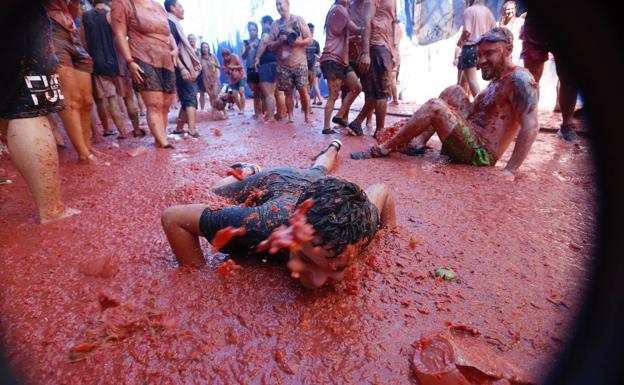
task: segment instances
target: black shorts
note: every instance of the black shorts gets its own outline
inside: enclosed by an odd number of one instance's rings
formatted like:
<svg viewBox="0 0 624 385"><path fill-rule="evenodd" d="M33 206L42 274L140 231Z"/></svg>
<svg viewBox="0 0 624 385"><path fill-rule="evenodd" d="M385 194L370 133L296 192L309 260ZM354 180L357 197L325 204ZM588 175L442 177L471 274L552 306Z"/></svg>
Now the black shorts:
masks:
<svg viewBox="0 0 624 385"><path fill-rule="evenodd" d="M332 60L329 60L321 62L321 70L324 77L329 80L334 79L344 79L347 73L354 70L349 66L345 66L338 62Z"/></svg>
<svg viewBox="0 0 624 385"><path fill-rule="evenodd" d="M259 74L259 81L265 83L275 83L277 75L277 62L271 62L265 63L260 65Z"/></svg>
<svg viewBox="0 0 624 385"><path fill-rule="evenodd" d="M386 47L378 46L370 46L370 55L371 63L368 71L369 72L362 76L362 87L367 99L384 100L388 98L390 94L390 79L393 63L390 51Z"/></svg>
<svg viewBox="0 0 624 385"><path fill-rule="evenodd" d="M0 101L0 118L9 120L39 117L58 112L64 108L64 98L62 94L56 69L58 65L58 59L53 49L50 23L44 9L34 13L29 26L24 33L15 37L11 43L16 45L15 50L11 49L5 53L5 63L9 67L4 69L11 74L8 82L4 82Z"/></svg>
<svg viewBox="0 0 624 385"><path fill-rule="evenodd" d="M133 87L138 92L148 91L155 92L162 92L170 94L175 93L175 76L174 72L163 68L156 68L137 59L136 62L144 72L141 74L143 81L140 85L133 81Z"/></svg>
<svg viewBox="0 0 624 385"><path fill-rule="evenodd" d="M248 68L247 71L247 83L250 84L258 84L260 81L260 77L259 72L254 69L250 68Z"/></svg>
<svg viewBox="0 0 624 385"><path fill-rule="evenodd" d="M181 104L181 107L184 108L193 107L197 109L198 105L197 98L198 88L197 84L197 79L188 81L183 79L182 76L178 70L176 70L176 86L177 94Z"/></svg>
<svg viewBox="0 0 624 385"><path fill-rule="evenodd" d="M460 56L458 62L458 69L462 70L471 68L476 67L477 63L477 48L476 44L472 45L463 45Z"/></svg>

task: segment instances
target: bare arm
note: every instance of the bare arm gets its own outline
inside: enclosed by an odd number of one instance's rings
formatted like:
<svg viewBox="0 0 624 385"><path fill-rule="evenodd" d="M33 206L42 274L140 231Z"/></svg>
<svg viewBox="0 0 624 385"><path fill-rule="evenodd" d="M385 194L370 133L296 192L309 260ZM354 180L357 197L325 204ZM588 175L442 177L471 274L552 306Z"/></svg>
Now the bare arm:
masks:
<svg viewBox="0 0 624 385"><path fill-rule="evenodd" d="M505 168L506 171L514 172L518 169L526 158L539 130L538 118L537 113L537 109L535 106L531 111L523 113L521 117L521 125L511 157Z"/></svg>
<svg viewBox="0 0 624 385"><path fill-rule="evenodd" d="M311 33L305 21L301 20L302 21L301 30L301 40L296 40L292 45L292 46L297 47L306 47L310 46L313 42L314 41Z"/></svg>
<svg viewBox="0 0 624 385"><path fill-rule="evenodd" d="M261 42L257 51L254 60L254 61L256 65L258 68L260 59L264 53L267 48L268 44L267 43L269 38L269 34L263 33L261 37Z"/></svg>
<svg viewBox="0 0 624 385"><path fill-rule="evenodd" d="M396 211L394 199L388 187L382 183L378 183L368 187L365 192L370 201L378 208L379 212L381 225L385 227L392 228L396 227Z"/></svg>
<svg viewBox="0 0 624 385"><path fill-rule="evenodd" d="M359 66L361 73L367 73L370 66L370 39L372 27L372 20L376 11L376 7L374 3L365 0L363 15L362 51L360 59L360 64Z"/></svg>
<svg viewBox="0 0 624 385"><path fill-rule="evenodd" d="M362 35L363 33L363 29L357 25L351 20L349 20L349 22L347 24L348 31L353 34L358 35Z"/></svg>

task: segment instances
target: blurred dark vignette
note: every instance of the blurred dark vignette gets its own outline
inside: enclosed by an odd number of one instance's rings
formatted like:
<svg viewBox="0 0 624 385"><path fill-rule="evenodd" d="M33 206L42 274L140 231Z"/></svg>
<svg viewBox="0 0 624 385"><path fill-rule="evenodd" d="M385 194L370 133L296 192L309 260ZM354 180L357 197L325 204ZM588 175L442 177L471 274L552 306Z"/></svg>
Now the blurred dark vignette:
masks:
<svg viewBox="0 0 624 385"><path fill-rule="evenodd" d="M524 0L525 5L544 22L553 42L561 47L565 61L575 70L583 91L591 124L592 153L599 177L596 182L599 186L598 203L599 224L593 269L583 309L573 330L573 336L566 344L566 348L547 379L545 384L620 384L624 379L624 270L624 248L621 240L624 227L624 211L623 206L624 190L622 186L624 157L624 97L624 64L622 52L624 45L624 31L619 24L619 14L610 2L592 2L585 0L555 1ZM0 35L10 39L17 31L29 9L40 0L1 0L0 5ZM15 384L8 374L5 362L0 362L0 384ZM0 62L0 88L9 74L5 73Z"/></svg>

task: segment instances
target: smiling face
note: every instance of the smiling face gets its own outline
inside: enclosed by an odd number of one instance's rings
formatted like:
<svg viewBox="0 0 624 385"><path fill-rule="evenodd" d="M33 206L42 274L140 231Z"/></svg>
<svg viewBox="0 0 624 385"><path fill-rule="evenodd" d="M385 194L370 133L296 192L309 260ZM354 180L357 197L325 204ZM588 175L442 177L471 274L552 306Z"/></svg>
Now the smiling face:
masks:
<svg viewBox="0 0 624 385"><path fill-rule="evenodd" d="M511 47L507 44L503 42L493 42L483 41L478 46L478 66L481 70L483 79L488 81L500 77L506 66L506 63L511 54Z"/></svg>
<svg viewBox="0 0 624 385"><path fill-rule="evenodd" d="M208 43L202 43L201 47L201 51L202 55L209 55L210 53L210 45L209 47Z"/></svg>
<svg viewBox="0 0 624 385"><path fill-rule="evenodd" d="M505 15L507 18L511 18L516 16L516 7L515 3L510 2L510 3L505 4L503 11Z"/></svg>
<svg viewBox="0 0 624 385"><path fill-rule="evenodd" d="M276 0L276 6L277 10L281 17L286 18L289 14L289 0Z"/></svg>

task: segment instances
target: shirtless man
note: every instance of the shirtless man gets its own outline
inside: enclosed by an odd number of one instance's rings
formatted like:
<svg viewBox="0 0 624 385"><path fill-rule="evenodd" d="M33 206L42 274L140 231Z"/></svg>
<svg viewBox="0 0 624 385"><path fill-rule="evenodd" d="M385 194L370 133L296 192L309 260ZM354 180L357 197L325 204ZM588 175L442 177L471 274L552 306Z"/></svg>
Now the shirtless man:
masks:
<svg viewBox="0 0 624 385"><path fill-rule="evenodd" d="M452 86L443 91L439 99L431 99L419 109L392 139L385 143L374 146L367 151L351 154L351 158L358 159L386 156L394 149L417 137L420 146L424 146L433 133L437 133L443 145L442 153L449 156L455 161L476 166L493 166L503 154L518 132L517 140L512 155L503 172L509 175L516 171L525 159L539 130L537 116L538 88L531 74L525 69L514 65L511 60L513 45L513 35L507 28L495 28L478 39L477 43L478 53L478 63L484 79L491 81L487 88L477 96L473 104L469 102L466 94L460 86Z"/></svg>
<svg viewBox="0 0 624 385"><path fill-rule="evenodd" d="M293 94L296 89L301 99L306 123L309 123L310 97L308 90L308 69L306 52L305 48L314 42L308 26L302 17L290 13L290 5L289 0L276 0L276 6L281 18L274 21L271 28L271 40L268 45L269 49L277 53L278 70L277 88L285 93L288 122L293 123L294 101Z"/></svg>
<svg viewBox="0 0 624 385"><path fill-rule="evenodd" d="M199 236L204 236L216 247L227 253L240 254L261 253L267 249L271 255L285 249L292 278L298 279L307 288L319 288L329 280L338 281L343 278L345 269L353 261L359 250L371 241L380 226L394 227L396 223L394 200L384 184L376 184L364 190L352 182L328 176L335 163L341 143L335 139L317 158L312 168L303 170L284 167L261 171L257 165L239 165L240 179L231 176L216 184L214 193L230 198L243 205L213 210L202 204L175 206L165 210L161 219L164 230L180 265L201 266L206 263L200 247ZM239 235L226 243L219 241L220 235L232 231ZM306 240L300 238L302 229L308 236ZM307 205L307 211L301 209Z"/></svg>
<svg viewBox="0 0 624 385"><path fill-rule="evenodd" d="M246 75L243 68L242 60L238 55L234 54L227 48L222 48L223 68L229 79L230 83L229 85L236 97L236 104L240 110L239 114L244 114L245 104Z"/></svg>

